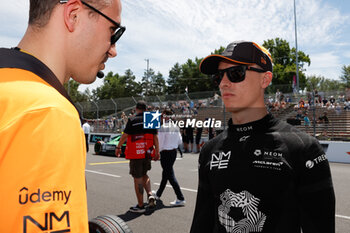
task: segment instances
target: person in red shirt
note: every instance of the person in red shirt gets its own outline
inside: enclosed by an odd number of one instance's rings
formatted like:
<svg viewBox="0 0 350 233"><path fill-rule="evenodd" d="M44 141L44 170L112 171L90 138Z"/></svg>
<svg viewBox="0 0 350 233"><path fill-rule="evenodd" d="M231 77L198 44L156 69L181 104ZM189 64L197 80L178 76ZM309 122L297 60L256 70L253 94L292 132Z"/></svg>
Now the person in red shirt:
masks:
<svg viewBox="0 0 350 233"><path fill-rule="evenodd" d="M143 101L139 101L136 106L136 115L130 118L129 118L123 134L116 148L115 156L119 157L121 152L121 146L127 141L125 152L125 158L130 160L130 173L134 179L134 186L138 204L130 208L130 212L145 213L145 208L143 200L143 194L145 189L148 199L148 206L154 209L156 202L155 198L152 194L150 179L147 173L151 168L151 159L158 160L160 155L159 152L159 146L157 134L157 129L144 129L143 124L143 113L146 109L146 103Z"/></svg>

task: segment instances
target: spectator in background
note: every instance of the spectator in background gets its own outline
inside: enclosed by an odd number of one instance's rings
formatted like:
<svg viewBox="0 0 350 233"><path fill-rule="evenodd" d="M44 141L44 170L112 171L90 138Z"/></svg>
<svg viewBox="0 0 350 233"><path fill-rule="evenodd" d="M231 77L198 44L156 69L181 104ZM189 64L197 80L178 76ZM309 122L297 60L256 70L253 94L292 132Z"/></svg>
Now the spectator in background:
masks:
<svg viewBox="0 0 350 233"><path fill-rule="evenodd" d="M83 129L85 136L86 148L86 152L89 152L89 138L90 130L90 126L87 120L84 120Z"/></svg>
<svg viewBox="0 0 350 233"><path fill-rule="evenodd" d="M283 100L282 99L280 106L281 109L286 109L287 107L287 103Z"/></svg>
<svg viewBox="0 0 350 233"><path fill-rule="evenodd" d="M191 99L189 107L191 109L195 108L194 107L194 103Z"/></svg>
<svg viewBox="0 0 350 233"><path fill-rule="evenodd" d="M274 101L274 100L271 95L270 97L269 95L268 102L272 104Z"/></svg>
<svg viewBox="0 0 350 233"><path fill-rule="evenodd" d="M281 93L280 98L280 102L284 101L285 97L283 93Z"/></svg>
<svg viewBox="0 0 350 233"><path fill-rule="evenodd" d="M310 123L310 120L308 116L308 114L309 113L305 112L304 117L303 121L304 119L304 124L306 131L310 125L311 121Z"/></svg>
<svg viewBox="0 0 350 233"><path fill-rule="evenodd" d="M114 128L114 124L112 119L110 117L108 120L109 129L113 130L112 129Z"/></svg>
<svg viewBox="0 0 350 233"><path fill-rule="evenodd" d="M200 145L201 137L203 129L202 127L197 127L196 130L196 134L195 138L196 144L196 153L199 153L200 151Z"/></svg>
<svg viewBox="0 0 350 233"><path fill-rule="evenodd" d="M214 106L218 106L218 101L220 98L220 96L216 91L213 98L214 98L214 104L213 102Z"/></svg>
<svg viewBox="0 0 350 233"><path fill-rule="evenodd" d="M186 152L193 152L193 148L194 136L194 130L192 126L190 125L189 124L187 128L185 128L185 132L187 137L188 143L188 151Z"/></svg>
<svg viewBox="0 0 350 233"><path fill-rule="evenodd" d="M188 145L189 143L186 131L186 127L184 126L185 127L181 128L182 138L184 149L185 150L182 152L187 153L189 152Z"/></svg>
<svg viewBox="0 0 350 233"><path fill-rule="evenodd" d="M304 108L305 103L302 97L299 101L299 108Z"/></svg>
<svg viewBox="0 0 350 233"><path fill-rule="evenodd" d="M336 103L335 110L337 116L338 114L338 117L341 113L341 107L339 103Z"/></svg>
<svg viewBox="0 0 350 233"><path fill-rule="evenodd" d="M334 97L335 96L331 96L329 100L332 105L334 105L336 101Z"/></svg>
<svg viewBox="0 0 350 233"><path fill-rule="evenodd" d="M281 93L278 88L275 94L275 102L280 102Z"/></svg>
<svg viewBox="0 0 350 233"><path fill-rule="evenodd" d="M127 123L128 119L128 118L125 113L126 112L122 112L121 117L121 131L123 132Z"/></svg>
<svg viewBox="0 0 350 233"><path fill-rule="evenodd" d="M288 95L286 98L286 102L289 103L291 103L291 97Z"/></svg>
<svg viewBox="0 0 350 233"><path fill-rule="evenodd" d="M296 117L295 118L295 119L300 120L304 119L303 118L303 116L301 110L298 110L297 113Z"/></svg>
<svg viewBox="0 0 350 233"><path fill-rule="evenodd" d="M317 90L315 89L314 88L314 93L315 105L321 103L320 98L322 96L319 95Z"/></svg>
<svg viewBox="0 0 350 233"><path fill-rule="evenodd" d="M109 124L108 119L105 119L104 122L104 129L107 130L109 129Z"/></svg>
<svg viewBox="0 0 350 233"><path fill-rule="evenodd" d="M327 106L328 101L325 95L322 101L323 105L323 106Z"/></svg>
<svg viewBox="0 0 350 233"><path fill-rule="evenodd" d="M350 101L347 99L344 103L344 110L349 110L350 108Z"/></svg>
<svg viewBox="0 0 350 233"><path fill-rule="evenodd" d="M328 116L327 111L324 111L323 115L319 117L319 122L323 127L323 135L327 135L329 120L327 114Z"/></svg>
<svg viewBox="0 0 350 233"><path fill-rule="evenodd" d="M178 183L174 171L173 166L176 160L177 154L177 150L178 146L182 143L182 140L179 127L169 123L170 117L173 113L169 110L164 110L162 113L162 118L161 123L164 119L164 123L158 131L159 146L160 154L160 161L162 169L162 179L159 187L157 191L152 191L152 195L157 199L160 198L165 188L168 180L175 191L177 199L169 204L175 206L185 206L185 200Z"/></svg>
<svg viewBox="0 0 350 233"><path fill-rule="evenodd" d="M307 92L307 99L310 104L312 101L312 96L310 92Z"/></svg>
<svg viewBox="0 0 350 233"><path fill-rule="evenodd" d="M113 131L115 131L115 130L118 126L118 121L117 117L118 116L112 118L113 123L112 121L113 125Z"/></svg>

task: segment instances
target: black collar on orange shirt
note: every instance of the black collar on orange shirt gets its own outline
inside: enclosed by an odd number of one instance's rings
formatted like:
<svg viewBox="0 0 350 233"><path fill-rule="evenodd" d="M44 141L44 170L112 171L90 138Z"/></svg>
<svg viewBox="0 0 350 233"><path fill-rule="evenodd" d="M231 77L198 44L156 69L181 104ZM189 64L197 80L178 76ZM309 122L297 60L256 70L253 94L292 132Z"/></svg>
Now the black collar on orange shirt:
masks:
<svg viewBox="0 0 350 233"><path fill-rule="evenodd" d="M81 121L82 123L82 118L79 111L69 96L67 92L59 81L55 74L43 63L40 60L29 54L24 52L21 52L20 48L16 47L11 49L4 48L0 48L0 68L15 68L27 70L35 74L46 82L54 88L69 101L76 109L79 115Z"/></svg>

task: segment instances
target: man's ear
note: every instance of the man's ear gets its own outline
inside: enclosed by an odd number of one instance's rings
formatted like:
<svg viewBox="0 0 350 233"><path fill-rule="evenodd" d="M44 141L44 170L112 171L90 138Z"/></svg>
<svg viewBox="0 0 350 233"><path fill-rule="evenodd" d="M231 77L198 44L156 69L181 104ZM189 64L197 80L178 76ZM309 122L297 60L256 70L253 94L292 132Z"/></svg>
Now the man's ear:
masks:
<svg viewBox="0 0 350 233"><path fill-rule="evenodd" d="M71 0L64 4L64 21L67 28L70 32L73 32L75 30L77 21L78 19L78 13L82 8L83 7L81 2L78 0Z"/></svg>
<svg viewBox="0 0 350 233"><path fill-rule="evenodd" d="M272 80L273 75L272 72L268 71L266 72L265 72L263 77L261 81L261 87L265 89L266 88L268 87Z"/></svg>

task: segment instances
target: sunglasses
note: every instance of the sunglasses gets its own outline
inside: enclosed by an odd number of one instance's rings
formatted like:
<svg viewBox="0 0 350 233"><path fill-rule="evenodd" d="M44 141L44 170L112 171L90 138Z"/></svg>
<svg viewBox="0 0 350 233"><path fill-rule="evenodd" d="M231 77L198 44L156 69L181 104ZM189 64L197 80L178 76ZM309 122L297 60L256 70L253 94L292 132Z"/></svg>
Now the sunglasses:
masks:
<svg viewBox="0 0 350 233"><path fill-rule="evenodd" d="M111 45L115 44L120 38L122 36L126 29L126 27L122 26L117 22L112 19L103 13L87 3L83 1L81 1L83 5L87 6L89 8L105 18L109 21L116 26L117 30L116 31L111 37ZM69 1L67 0L60 0L60 2L61 4L66 3Z"/></svg>
<svg viewBox="0 0 350 233"><path fill-rule="evenodd" d="M217 73L212 76L213 81L215 85L219 86L223 78L225 73L227 74L227 77L231 82L236 83L242 82L245 78L247 69L248 70L257 72L262 73L267 72L264 70L252 67L245 66L241 65L243 66L234 66L224 69L220 70L219 69Z"/></svg>

